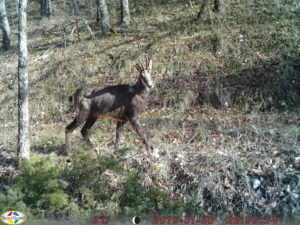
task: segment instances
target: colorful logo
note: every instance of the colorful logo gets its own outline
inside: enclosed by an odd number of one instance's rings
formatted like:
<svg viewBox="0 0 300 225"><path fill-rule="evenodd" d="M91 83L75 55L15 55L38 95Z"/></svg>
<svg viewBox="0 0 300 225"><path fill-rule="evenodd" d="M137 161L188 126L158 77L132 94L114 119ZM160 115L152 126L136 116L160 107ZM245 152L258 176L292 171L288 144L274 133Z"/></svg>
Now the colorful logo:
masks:
<svg viewBox="0 0 300 225"><path fill-rule="evenodd" d="M6 224L20 224L24 222L25 222L26 218L25 214L21 212L15 211L10 211L3 213L1 216L1 221Z"/></svg>

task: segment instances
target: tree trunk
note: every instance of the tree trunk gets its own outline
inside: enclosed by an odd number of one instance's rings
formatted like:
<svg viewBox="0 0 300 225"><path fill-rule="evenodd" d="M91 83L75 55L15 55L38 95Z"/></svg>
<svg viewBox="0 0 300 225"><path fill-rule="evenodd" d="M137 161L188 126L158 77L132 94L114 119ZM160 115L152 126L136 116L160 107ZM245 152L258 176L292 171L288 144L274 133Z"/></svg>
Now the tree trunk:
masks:
<svg viewBox="0 0 300 225"><path fill-rule="evenodd" d="M124 26L128 26L130 22L130 20L129 5L128 0L120 0L121 2L121 24Z"/></svg>
<svg viewBox="0 0 300 225"><path fill-rule="evenodd" d="M19 49L18 72L18 155L20 158L29 159L30 144L29 141L29 120L28 97L28 85L27 62L27 45L26 22L26 16L27 0L20 0L19 5Z"/></svg>
<svg viewBox="0 0 300 225"><path fill-rule="evenodd" d="M15 0L16 12L16 13L18 17L19 5L19 0Z"/></svg>
<svg viewBox="0 0 300 225"><path fill-rule="evenodd" d="M73 0L73 4L74 14L77 16L79 16L80 12L78 2L77 0Z"/></svg>
<svg viewBox="0 0 300 225"><path fill-rule="evenodd" d="M300 0L297 0L296 7L296 12L299 13L300 13Z"/></svg>
<svg viewBox="0 0 300 225"><path fill-rule="evenodd" d="M49 14L49 16L52 16L53 14L52 0L47 0L47 6Z"/></svg>
<svg viewBox="0 0 300 225"><path fill-rule="evenodd" d="M197 15L196 21L198 21L201 17L203 14L208 2L208 0L203 0L199 11Z"/></svg>
<svg viewBox="0 0 300 225"><path fill-rule="evenodd" d="M5 0L0 0L0 25L2 30L3 38L3 48L6 50L10 48L10 28L7 16L5 4Z"/></svg>
<svg viewBox="0 0 300 225"><path fill-rule="evenodd" d="M40 10L41 16L48 16L48 17L53 15L53 11L52 4L51 0L40 0Z"/></svg>
<svg viewBox="0 0 300 225"><path fill-rule="evenodd" d="M214 0L214 11L218 13L222 13L220 14L224 13L225 9L224 8L224 0Z"/></svg>
<svg viewBox="0 0 300 225"><path fill-rule="evenodd" d="M73 5L74 11L76 18L76 27L78 38L78 40L81 40L80 36L79 27L79 19L81 19L84 23L86 27L90 33L93 39L95 39L95 36L92 30L85 19L84 18L81 14L81 13L78 2L77 0L73 0Z"/></svg>
<svg viewBox="0 0 300 225"><path fill-rule="evenodd" d="M101 21L102 25L102 30L104 34L106 34L110 32L109 19L109 15L107 7L106 2L105 0L96 0L97 8L97 15L101 18L97 18Z"/></svg>

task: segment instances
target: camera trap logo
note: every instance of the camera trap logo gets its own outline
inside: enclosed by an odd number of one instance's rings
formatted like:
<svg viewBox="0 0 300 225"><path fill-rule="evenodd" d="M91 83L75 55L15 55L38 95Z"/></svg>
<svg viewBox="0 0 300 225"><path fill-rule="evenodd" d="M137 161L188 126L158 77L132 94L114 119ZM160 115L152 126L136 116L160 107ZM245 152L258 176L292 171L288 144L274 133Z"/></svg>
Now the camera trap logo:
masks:
<svg viewBox="0 0 300 225"><path fill-rule="evenodd" d="M1 221L6 224L20 224L26 221L26 217L24 213L17 211L10 211L3 213L1 216Z"/></svg>

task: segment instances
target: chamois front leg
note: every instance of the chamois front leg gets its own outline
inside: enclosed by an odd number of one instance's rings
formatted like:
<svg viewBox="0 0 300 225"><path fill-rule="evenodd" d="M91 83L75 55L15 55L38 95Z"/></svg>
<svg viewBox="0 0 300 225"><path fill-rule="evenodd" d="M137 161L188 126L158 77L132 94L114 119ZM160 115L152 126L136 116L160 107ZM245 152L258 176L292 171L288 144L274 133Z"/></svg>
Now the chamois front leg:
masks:
<svg viewBox="0 0 300 225"><path fill-rule="evenodd" d="M71 123L67 126L66 125L65 132L65 146L67 154L69 155L70 151L70 134L85 121L88 117L88 110L84 110L80 112Z"/></svg>
<svg viewBox="0 0 300 225"><path fill-rule="evenodd" d="M137 118L131 118L133 119L129 119L129 121L136 132L142 139L143 142L149 155L150 155L149 149L150 150L149 144L145 134L140 125L139 119Z"/></svg>
<svg viewBox="0 0 300 225"><path fill-rule="evenodd" d="M82 129L81 128L81 133L85 141L92 147L93 147L93 146L89 138L89 132L91 128L94 124L96 122L97 118L90 117L86 122Z"/></svg>
<svg viewBox="0 0 300 225"><path fill-rule="evenodd" d="M121 132L125 123L127 122L124 121L118 121L116 127L116 137L115 146L113 147L118 148L119 145L120 135Z"/></svg>
<svg viewBox="0 0 300 225"><path fill-rule="evenodd" d="M84 118L80 117L76 117L67 127L66 125L65 132L65 149L67 154L69 155L70 151L70 134L78 127L84 122Z"/></svg>

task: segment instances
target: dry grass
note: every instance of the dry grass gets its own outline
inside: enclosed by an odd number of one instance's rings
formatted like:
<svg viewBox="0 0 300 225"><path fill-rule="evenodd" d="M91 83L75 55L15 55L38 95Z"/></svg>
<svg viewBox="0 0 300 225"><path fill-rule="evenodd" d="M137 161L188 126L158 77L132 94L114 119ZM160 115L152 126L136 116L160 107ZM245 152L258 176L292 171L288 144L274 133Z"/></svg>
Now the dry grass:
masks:
<svg viewBox="0 0 300 225"><path fill-rule="evenodd" d="M148 135L154 148L154 157L156 161L150 173L155 179L155 185L172 193L174 200L184 196L184 202L200 213L211 213L221 211L228 214L257 213L264 215L279 214L286 209L288 213L299 209L299 174L293 159L300 155L300 123L298 110L279 113L250 111L253 106L242 105L240 110L226 107L216 110L209 106L201 107L197 106L199 95L207 86L215 88L223 103L234 103L229 89L224 89L220 80L235 78L248 71L253 71L265 62L270 62L272 71L278 69L271 63L281 61L288 54L294 61L295 51L293 45L299 41L299 30L296 23L287 18L289 7L272 1L273 6L255 5L253 0L243 4L239 1L231 1L232 5L223 19L211 12L210 19L206 13L202 22L195 23L193 19L197 12L197 8L191 8L183 4L166 4L162 6L152 6L146 9L134 8L132 26L125 30L115 27L118 33L104 38L99 32L99 28L90 20L90 24L97 34L97 40L91 40L88 32L81 23L79 30L82 41L78 41L72 16L56 16L50 20L46 19L38 20L37 13L38 7L32 4L29 10L28 32L30 95L30 135L32 151L43 153L55 152L61 154L64 141L64 128L72 119L67 98L80 84L97 82L113 84L134 82L136 78L135 64L137 57L147 52L155 62L155 78L157 85L150 98L150 110L142 116L142 124ZM13 18L12 27L13 32L12 41L13 48L6 52L0 50L0 66L1 70L0 85L0 148L7 151L16 149L17 123L17 77L16 18ZM141 143L128 125L125 126L119 151L114 152L112 147L115 125L112 121L99 120L93 128L91 139L99 155L115 154L114 157L127 158L122 164L125 168L132 167L134 171L142 168L143 156L137 153L143 151ZM273 7L280 12L278 23L271 24ZM80 146L79 128L72 136L74 146ZM254 180L258 180L261 184L259 188L253 189ZM261 22L261 11L266 14L265 20ZM297 176L298 183L294 185L292 177ZM249 75L244 75L239 81L247 80ZM276 40L286 40L286 43L277 44ZM289 29L294 29L294 33L290 37ZM13 8L9 8L9 13L13 14ZM295 101L299 101L296 94Z"/></svg>

